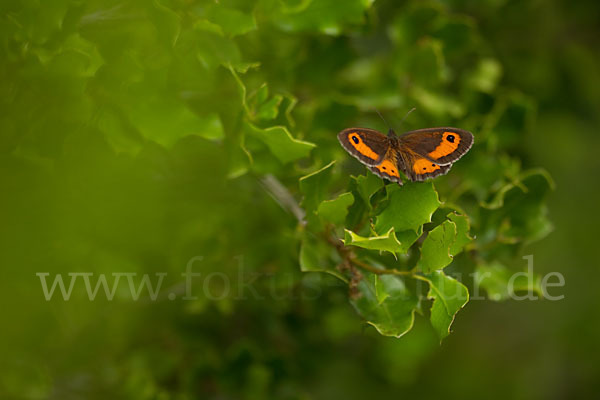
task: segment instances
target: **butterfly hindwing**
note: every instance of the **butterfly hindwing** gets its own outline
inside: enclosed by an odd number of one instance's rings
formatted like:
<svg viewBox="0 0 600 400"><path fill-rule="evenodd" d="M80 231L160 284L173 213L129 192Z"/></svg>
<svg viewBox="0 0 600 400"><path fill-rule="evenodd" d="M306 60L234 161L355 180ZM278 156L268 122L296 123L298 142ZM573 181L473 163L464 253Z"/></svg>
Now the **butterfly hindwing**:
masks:
<svg viewBox="0 0 600 400"><path fill-rule="evenodd" d="M408 132L398 138L401 147L407 147L413 152L420 155L424 158L432 161L439 165L448 165L454 163L466 153L471 147L473 143L473 136L470 132L460 129L447 127L422 129Z"/></svg>
<svg viewBox="0 0 600 400"><path fill-rule="evenodd" d="M402 182L399 171L399 164L397 154L397 150L392 147L391 146L383 161L379 165L375 166L368 166L369 170L381 177L387 179L392 182L396 182L400 185L402 185Z"/></svg>
<svg viewBox="0 0 600 400"><path fill-rule="evenodd" d="M338 138L344 149L364 164L368 166L375 166L381 164L384 160L387 153L390 147L390 139L382 133L375 130L362 128L350 128L342 131L338 134Z"/></svg>
<svg viewBox="0 0 600 400"><path fill-rule="evenodd" d="M400 148L398 157L399 161L398 163L399 167L405 176L412 181L424 181L424 180L446 174L451 168L452 164L440 165L414 152L407 148Z"/></svg>

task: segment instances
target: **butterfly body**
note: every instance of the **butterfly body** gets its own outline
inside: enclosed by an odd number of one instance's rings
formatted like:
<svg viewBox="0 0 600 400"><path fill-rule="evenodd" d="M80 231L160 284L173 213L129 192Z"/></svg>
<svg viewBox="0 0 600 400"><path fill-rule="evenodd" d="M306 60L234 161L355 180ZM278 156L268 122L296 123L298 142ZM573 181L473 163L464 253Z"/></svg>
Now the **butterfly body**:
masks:
<svg viewBox="0 0 600 400"><path fill-rule="evenodd" d="M400 172L412 181L421 181L447 173L453 164L469 150L473 143L473 135L469 132L461 129L449 127L442 127L438 128L430 128L411 131L398 136L391 129L387 136L378 131L365 128L351 128L343 130L338 134L338 138L344 149L364 164L374 173L383 178L402 184Z"/></svg>

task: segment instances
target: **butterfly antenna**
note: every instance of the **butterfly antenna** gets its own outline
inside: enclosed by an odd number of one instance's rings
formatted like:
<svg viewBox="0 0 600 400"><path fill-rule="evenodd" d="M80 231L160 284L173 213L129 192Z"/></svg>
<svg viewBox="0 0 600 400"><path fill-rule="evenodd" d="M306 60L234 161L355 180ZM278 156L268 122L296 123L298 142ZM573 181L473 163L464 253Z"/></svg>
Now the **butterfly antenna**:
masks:
<svg viewBox="0 0 600 400"><path fill-rule="evenodd" d="M414 106L412 109L408 111L404 117L402 119L400 123L401 125L409 115L411 113L417 109Z"/></svg>
<svg viewBox="0 0 600 400"><path fill-rule="evenodd" d="M387 126L389 130L388 132L388 136L394 134L394 130L392 128L387 122L382 115L376 108L375 110L377 113Z"/></svg>

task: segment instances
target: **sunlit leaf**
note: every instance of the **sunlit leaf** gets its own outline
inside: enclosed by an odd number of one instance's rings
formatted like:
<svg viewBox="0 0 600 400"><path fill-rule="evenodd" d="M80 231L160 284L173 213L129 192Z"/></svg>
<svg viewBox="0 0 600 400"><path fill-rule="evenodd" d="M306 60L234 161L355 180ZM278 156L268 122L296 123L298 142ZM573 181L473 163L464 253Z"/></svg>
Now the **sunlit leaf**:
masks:
<svg viewBox="0 0 600 400"><path fill-rule="evenodd" d="M344 243L347 246L354 246L372 250L385 251L392 253L394 255L402 249L402 245L395 236L394 228L391 228L386 234L377 236L363 237L353 232L346 229Z"/></svg>
<svg viewBox="0 0 600 400"><path fill-rule="evenodd" d="M335 225L341 225L343 224L348 212L348 208L354 201L354 196L350 192L340 194L337 198L330 200L326 200L320 203L317 210L317 214L325 221L332 223Z"/></svg>
<svg viewBox="0 0 600 400"><path fill-rule="evenodd" d="M441 271L435 271L430 274L426 274L425 277L429 283L430 287L428 297L434 300L431 309L430 320L440 339L442 339L449 335L451 325L454 320L456 313L465 306L469 299L469 294L467 289L464 285L453 278L446 275Z"/></svg>
<svg viewBox="0 0 600 400"><path fill-rule="evenodd" d="M430 181L425 183L407 183L403 186L393 185L388 185L386 188L388 192L389 200L389 205L377 216L375 228L378 233L386 232L392 227L398 232L409 230L416 231L425 223L430 222L433 212L437 209L440 204L437 193Z"/></svg>
<svg viewBox="0 0 600 400"><path fill-rule="evenodd" d="M418 265L420 269L426 273L436 270L442 269L451 263L453 259L451 250L456 238L456 223L447 220L429 232L421 248L421 257Z"/></svg>

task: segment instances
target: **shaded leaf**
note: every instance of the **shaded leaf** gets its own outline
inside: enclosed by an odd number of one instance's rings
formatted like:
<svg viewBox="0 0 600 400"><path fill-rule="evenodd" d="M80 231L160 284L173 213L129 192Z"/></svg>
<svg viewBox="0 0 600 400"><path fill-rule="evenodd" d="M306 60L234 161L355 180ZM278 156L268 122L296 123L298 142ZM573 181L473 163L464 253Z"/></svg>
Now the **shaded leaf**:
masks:
<svg viewBox="0 0 600 400"><path fill-rule="evenodd" d="M209 139L221 139L224 135L223 128L220 119L216 114L198 115L189 109L185 103L180 100L157 96L131 105L132 108L129 115L132 123L145 138L165 146L170 147L180 139L191 135L200 136Z"/></svg>
<svg viewBox="0 0 600 400"><path fill-rule="evenodd" d="M283 99L282 95L274 95L272 98L266 101L259 106L258 107L255 114L255 118L259 120L268 120L275 119L277 116L279 111L279 107Z"/></svg>
<svg viewBox="0 0 600 400"><path fill-rule="evenodd" d="M367 323L375 327L379 333L385 336L401 337L412 328L414 321L414 311L419 299L408 290L402 280L394 276L387 275L379 276L368 272L358 285L359 297L350 301L358 312L365 319Z"/></svg>
<svg viewBox="0 0 600 400"><path fill-rule="evenodd" d="M502 242L514 243L520 241L530 242L541 239L552 230L552 226L547 217L547 211L545 200L548 194L554 187L554 183L546 171L542 170L533 170L522 173L517 182L507 184L500 188L491 201L483 204L483 208L490 209L483 212L483 218L487 229L494 232Z"/></svg>
<svg viewBox="0 0 600 400"><path fill-rule="evenodd" d="M496 87L502 75L502 66L496 59L487 58L479 61L474 72L468 76L468 84L477 90L487 93L491 93Z"/></svg>
<svg viewBox="0 0 600 400"><path fill-rule="evenodd" d="M454 256L461 252L466 245L472 241L472 239L469 235L470 226L468 217L464 215L457 214L455 211L447 215L448 219L455 223L456 227L456 236L455 240L450 249L450 255Z"/></svg>
<svg viewBox="0 0 600 400"><path fill-rule="evenodd" d="M221 27L223 31L226 35L231 37L244 34L256 29L256 22L254 16L251 14L246 14L236 9L226 7L222 5L215 5L209 8L207 15L208 19Z"/></svg>
<svg viewBox="0 0 600 400"><path fill-rule="evenodd" d="M341 8L338 0L314 0L312 1L303 1L300 6L294 8L282 7L279 13L273 15L273 22L281 29L285 31L316 31L331 35L336 35L340 34L343 28L350 24L356 24L363 21L365 11L372 4L373 0L346 0Z"/></svg>
<svg viewBox="0 0 600 400"><path fill-rule="evenodd" d="M304 195L304 197L301 204L308 214L317 210L319 204L325 199L331 174L335 161L333 161L317 171L303 177L299 181L300 190Z"/></svg>
<svg viewBox="0 0 600 400"><path fill-rule="evenodd" d="M347 282L346 277L336 268L336 264L332 257L333 249L327 242L311 234L310 232L306 232L303 237L300 249L300 254L299 259L301 271L306 272L324 272L332 275L340 279L345 282Z"/></svg>
<svg viewBox="0 0 600 400"><path fill-rule="evenodd" d="M343 225L348 212L348 208L354 201L354 196L348 192L339 195L336 199L330 200L326 200L320 203L317 210L317 213L322 219L335 225Z"/></svg>
<svg viewBox="0 0 600 400"><path fill-rule="evenodd" d="M308 156L310 152L316 145L312 143L293 138L289 131L284 126L275 126L263 129L256 126L248 122L245 123L246 133L255 137L267 145L272 154L283 163L291 162Z"/></svg>
<svg viewBox="0 0 600 400"><path fill-rule="evenodd" d="M478 265L475 271L474 280L478 286L485 290L489 299L496 301L506 300L515 294L521 292L533 293L539 296L543 295L540 276L529 271L513 271L496 261L489 264Z"/></svg>
<svg viewBox="0 0 600 400"><path fill-rule="evenodd" d="M367 175L361 175L357 177L352 177L356 182L356 188L361 197L369 209L373 208L372 207L371 202L371 198L380 188L384 186L384 181L375 175L370 173L365 174Z"/></svg>

